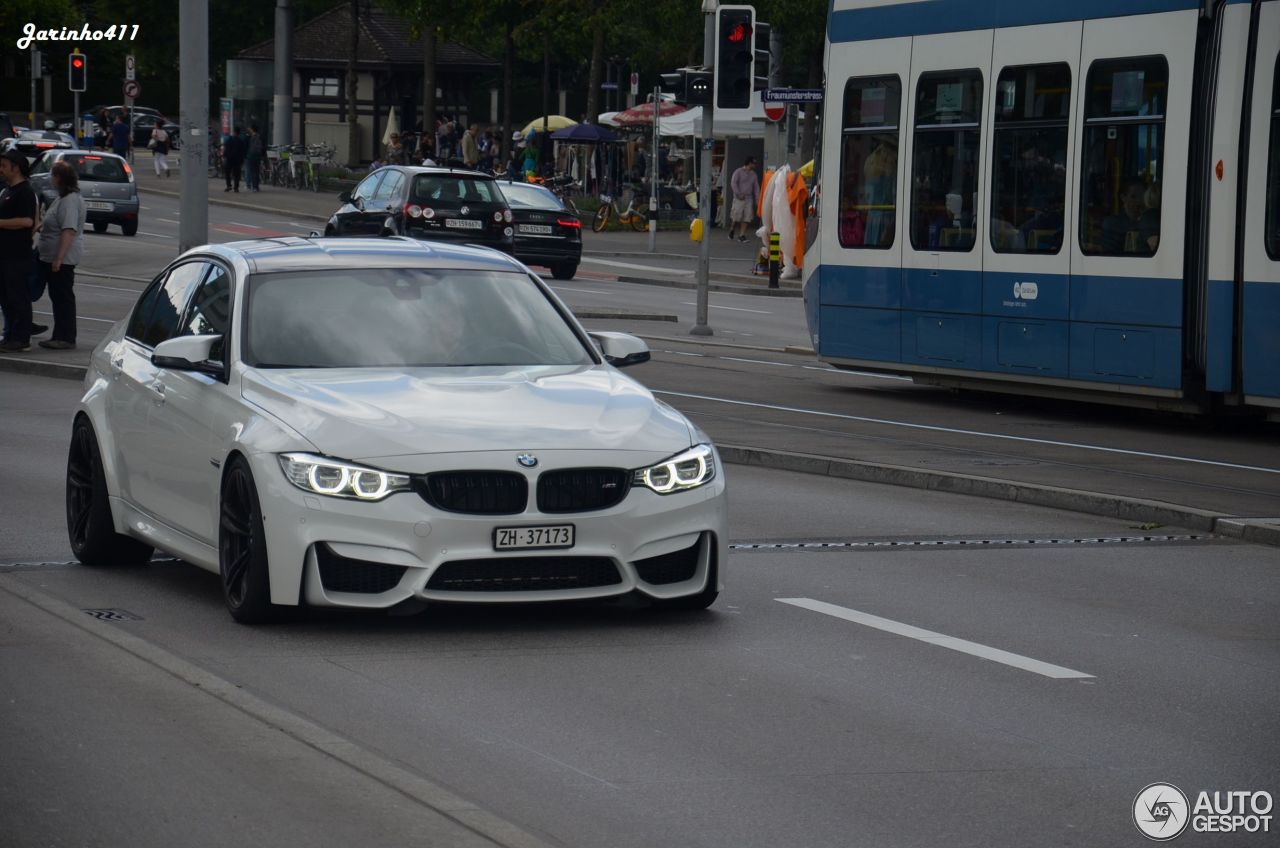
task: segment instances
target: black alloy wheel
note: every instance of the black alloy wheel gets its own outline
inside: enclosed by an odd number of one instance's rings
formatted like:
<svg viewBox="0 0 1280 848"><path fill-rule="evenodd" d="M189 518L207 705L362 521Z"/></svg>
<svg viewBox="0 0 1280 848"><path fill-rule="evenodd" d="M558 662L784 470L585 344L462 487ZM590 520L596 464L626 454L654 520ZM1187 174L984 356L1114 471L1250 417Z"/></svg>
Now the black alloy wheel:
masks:
<svg viewBox="0 0 1280 848"><path fill-rule="evenodd" d="M279 618L280 608L271 603L265 533L261 508L251 471L242 457L232 459L223 481L221 490L219 540L219 569L224 596L229 612L236 621L248 624L265 623Z"/></svg>
<svg viewBox="0 0 1280 848"><path fill-rule="evenodd" d="M66 509L69 540L74 556L82 563L88 565L104 565L145 562L151 558L153 547L135 539L115 532L104 471L95 433L87 418L81 417L75 421L68 457L66 477Z"/></svg>

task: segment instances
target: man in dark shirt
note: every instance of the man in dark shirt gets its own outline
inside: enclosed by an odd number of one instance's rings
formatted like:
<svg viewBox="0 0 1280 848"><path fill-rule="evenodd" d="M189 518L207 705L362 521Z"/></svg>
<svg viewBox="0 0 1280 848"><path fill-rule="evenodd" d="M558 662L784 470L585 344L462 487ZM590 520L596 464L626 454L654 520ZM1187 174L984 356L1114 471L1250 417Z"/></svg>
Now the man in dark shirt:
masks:
<svg viewBox="0 0 1280 848"><path fill-rule="evenodd" d="M242 130L241 126L237 126L224 144L223 154L226 185L225 191L239 192L239 188L247 147L242 135Z"/></svg>
<svg viewBox="0 0 1280 848"><path fill-rule="evenodd" d="M31 296L27 280L32 264L32 237L37 207L36 197L27 180L28 166L25 156L12 150L0 155L0 177L9 187L0 200L0 308L4 311L9 334L0 344L0 353L15 353L29 350L32 318Z"/></svg>
<svg viewBox="0 0 1280 848"><path fill-rule="evenodd" d="M129 128L125 120L124 113L119 113L116 117L115 122L111 125L110 138L113 152L122 157L127 157L131 141Z"/></svg>

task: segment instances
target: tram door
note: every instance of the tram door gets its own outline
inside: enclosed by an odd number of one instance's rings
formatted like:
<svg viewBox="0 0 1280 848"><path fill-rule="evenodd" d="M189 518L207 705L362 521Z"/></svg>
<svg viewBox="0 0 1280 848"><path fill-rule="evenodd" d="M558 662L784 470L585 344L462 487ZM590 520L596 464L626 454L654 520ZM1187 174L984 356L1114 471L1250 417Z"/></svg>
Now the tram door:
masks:
<svg viewBox="0 0 1280 848"><path fill-rule="evenodd" d="M906 150L902 199L903 259L901 333L903 362L946 369L979 370L982 366L983 242L986 237L982 195L987 191L990 142L984 118L991 94L990 61L994 32L985 30L913 38L910 80L903 93L906 117L902 132Z"/></svg>
<svg viewBox="0 0 1280 848"><path fill-rule="evenodd" d="M1280 407L1280 2L1262 2L1251 114L1250 158L1248 164L1248 188L1244 240L1245 251L1241 353L1242 381L1246 402L1271 407Z"/></svg>
<svg viewBox="0 0 1280 848"><path fill-rule="evenodd" d="M1074 105L1082 89L1079 68L1082 22L1000 29L995 34L991 75L993 87L984 128L991 128L989 178L981 194L986 236L982 241L983 370L1066 379L1069 375L1070 222L1075 218L1076 177Z"/></svg>

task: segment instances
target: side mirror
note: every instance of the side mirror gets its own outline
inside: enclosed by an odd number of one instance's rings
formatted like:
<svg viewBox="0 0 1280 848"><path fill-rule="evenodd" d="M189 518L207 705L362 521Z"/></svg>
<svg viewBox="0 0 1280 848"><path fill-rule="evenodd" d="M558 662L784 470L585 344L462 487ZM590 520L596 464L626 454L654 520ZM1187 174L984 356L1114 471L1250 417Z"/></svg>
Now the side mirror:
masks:
<svg viewBox="0 0 1280 848"><path fill-rule="evenodd" d="M338 195L338 199L343 203L353 203L352 193L348 190L344 190Z"/></svg>
<svg viewBox="0 0 1280 848"><path fill-rule="evenodd" d="M649 361L651 357L650 350L644 341L634 336L625 333L597 331L588 334L596 344L604 358L610 364L619 368L640 364Z"/></svg>
<svg viewBox="0 0 1280 848"><path fill-rule="evenodd" d="M158 367L174 370L196 371L220 378L224 375L223 363L210 361L211 352L215 344L222 340L222 335L201 335L199 336L182 336L166 340L157 345L151 357L151 362Z"/></svg>

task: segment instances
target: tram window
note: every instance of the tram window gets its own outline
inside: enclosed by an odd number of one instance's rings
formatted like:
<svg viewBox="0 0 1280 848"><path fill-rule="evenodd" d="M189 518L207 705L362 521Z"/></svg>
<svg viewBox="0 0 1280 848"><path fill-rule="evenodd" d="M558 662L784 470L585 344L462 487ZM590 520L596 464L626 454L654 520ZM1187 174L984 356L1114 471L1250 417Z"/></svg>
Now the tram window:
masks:
<svg viewBox="0 0 1280 848"><path fill-rule="evenodd" d="M1280 260L1280 57L1278 57L1274 73L1270 128L1266 215L1266 249L1269 257L1274 260Z"/></svg>
<svg viewBox="0 0 1280 848"><path fill-rule="evenodd" d="M896 233L897 177L901 83L898 76L851 78L846 85L842 128L841 179L838 230L839 243L846 248L887 249L893 245Z"/></svg>
<svg viewBox="0 0 1280 848"><path fill-rule="evenodd" d="M965 252L972 249L975 243L982 87L982 75L977 69L923 74L917 83L912 173L911 242L916 250Z"/></svg>
<svg viewBox="0 0 1280 848"><path fill-rule="evenodd" d="M1168 64L1162 56L1095 61L1089 69L1086 85L1086 104L1082 172L1080 239L1081 250L1088 255L1138 257L1154 256L1160 241L1161 194L1168 79Z"/></svg>
<svg viewBox="0 0 1280 848"><path fill-rule="evenodd" d="M1066 190L1066 171L1071 72L1066 63L1004 68L997 79L996 91L990 239L994 251L1002 253L1059 253L1063 239Z"/></svg>

